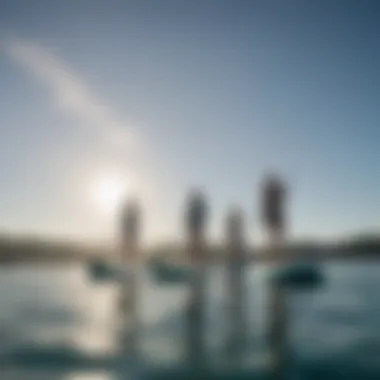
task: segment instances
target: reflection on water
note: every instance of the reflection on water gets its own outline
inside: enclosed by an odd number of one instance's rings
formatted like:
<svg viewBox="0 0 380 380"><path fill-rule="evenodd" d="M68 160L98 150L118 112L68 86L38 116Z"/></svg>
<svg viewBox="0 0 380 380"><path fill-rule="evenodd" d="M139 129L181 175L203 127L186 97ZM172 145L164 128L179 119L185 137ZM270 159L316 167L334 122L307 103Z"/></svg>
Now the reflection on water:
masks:
<svg viewBox="0 0 380 380"><path fill-rule="evenodd" d="M98 372L90 372L86 373L82 373L72 374L68 376L65 380L116 380L116 377L110 375L110 374Z"/></svg>
<svg viewBox="0 0 380 380"><path fill-rule="evenodd" d="M61 372L53 373L55 372L37 371L32 371L8 370L4 371L0 370L0 375L2 380L122 380L108 373L103 372L82 372L67 374L62 374ZM127 377L123 377L123 379L127 379Z"/></svg>
<svg viewBox="0 0 380 380"><path fill-rule="evenodd" d="M117 321L117 287L110 285L97 285L90 282L84 269L78 265L55 266L41 266L5 267L0 269L0 360L7 365L7 371L0 370L0 379L18 379L103 380L126 379L126 366L115 365L117 349L118 326ZM290 299L292 316L291 337L296 363L323 361L347 362L352 366L380 371L380 294L380 268L374 263L337 263L326 266L328 281L326 286L313 293L295 294ZM157 287L146 272L141 277L141 350L145 358L153 365L179 362L183 357L183 316L186 291L184 287ZM260 266L249 268L247 280L249 286L247 309L249 316L248 347L245 360L251 365L258 366L265 364L265 339L266 307L265 268ZM224 296L224 274L221 268L214 268L210 271L208 287L209 302L206 310L207 340L211 361L217 364L223 361L223 339L226 328ZM86 361L95 367L86 372L80 366ZM21 360L13 363L5 362L16 353ZM50 367L47 374L43 368L33 365L38 362ZM21 366L27 364L31 366L26 373ZM98 363L87 359L97 357Z"/></svg>

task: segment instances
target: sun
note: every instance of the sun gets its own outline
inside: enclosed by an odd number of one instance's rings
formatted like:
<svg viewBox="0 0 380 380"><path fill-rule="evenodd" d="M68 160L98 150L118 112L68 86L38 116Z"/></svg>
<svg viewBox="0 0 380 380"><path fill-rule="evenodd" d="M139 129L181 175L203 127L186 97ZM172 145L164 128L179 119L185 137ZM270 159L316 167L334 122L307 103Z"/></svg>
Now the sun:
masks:
<svg viewBox="0 0 380 380"><path fill-rule="evenodd" d="M95 180L92 185L90 190L90 194L92 202L98 210L104 215L108 216L112 215L116 213L128 191L128 181L120 175L114 174L108 174L100 177Z"/></svg>

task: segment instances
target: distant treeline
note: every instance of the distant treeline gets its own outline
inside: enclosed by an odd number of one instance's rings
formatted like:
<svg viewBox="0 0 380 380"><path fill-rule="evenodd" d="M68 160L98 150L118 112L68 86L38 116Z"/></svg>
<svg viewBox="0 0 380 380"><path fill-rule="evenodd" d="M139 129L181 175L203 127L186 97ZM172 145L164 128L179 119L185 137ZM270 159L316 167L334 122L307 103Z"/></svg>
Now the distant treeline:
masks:
<svg viewBox="0 0 380 380"><path fill-rule="evenodd" d="M340 251L345 253L348 256L358 256L356 255L365 256L376 256L380 254L380 235L373 234L369 235L359 235L353 238L347 239L337 244L335 248Z"/></svg>
<svg viewBox="0 0 380 380"><path fill-rule="evenodd" d="M74 242L56 241L51 241L39 238L30 238L12 237L8 235L0 235L0 263L6 263L32 261L44 262L59 261L85 261L95 257L111 258L115 256L116 251L113 247L89 245ZM279 255L284 256L289 256L294 258L311 257L334 258L363 258L380 256L380 235L364 235L332 243L327 244L311 241L294 243L286 247ZM184 246L173 243L169 243L155 246L143 251L144 258L160 257L170 261L183 262L187 260L187 254ZM275 259L278 258L264 247L252 248L247 246L246 253L248 259ZM223 246L212 245L207 250L208 260L214 261L223 260L227 253Z"/></svg>
<svg viewBox="0 0 380 380"><path fill-rule="evenodd" d="M86 260L91 257L104 255L105 250L99 247L91 246L74 242L54 241L39 238L11 236L7 235L0 236L0 262L5 263L35 261L43 262L48 261L71 261Z"/></svg>
<svg viewBox="0 0 380 380"><path fill-rule="evenodd" d="M285 257L298 258L320 258L327 259L340 258L342 259L380 257L380 235L377 237L367 237L353 238L342 241L331 243L311 242L296 242L285 247L281 251L275 252L270 251L267 247L246 247L246 256L248 260L271 260ZM149 251L148 257L158 256L169 261L186 261L187 257L185 247L173 244L167 244L154 248ZM224 260L228 253L224 246L209 246L207 253L208 259L214 261Z"/></svg>

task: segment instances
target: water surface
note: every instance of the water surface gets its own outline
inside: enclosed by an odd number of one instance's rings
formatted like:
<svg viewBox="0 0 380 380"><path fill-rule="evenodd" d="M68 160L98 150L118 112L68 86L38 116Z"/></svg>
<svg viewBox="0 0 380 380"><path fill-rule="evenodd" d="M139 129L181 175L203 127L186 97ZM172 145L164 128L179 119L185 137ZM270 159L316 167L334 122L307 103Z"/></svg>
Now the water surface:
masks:
<svg viewBox="0 0 380 380"><path fill-rule="evenodd" d="M71 358L78 358L78 363L87 357L112 358L117 350L119 338L117 300L118 286L94 284L88 278L84 267L77 264L65 265L26 265L0 268L0 357L2 361L1 379L109 380L131 378L127 365L95 368L72 364ZM347 378L350 371L366 374L376 373L380 376L380 268L376 262L337 262L324 265L328 283L316 291L294 294L288 299L291 316L291 326L292 366L296 369L308 363L335 363L338 369L335 378ZM154 283L148 273L143 273L141 280L140 313L141 349L142 355L151 366L172 365L183 360L183 313L187 291L186 287L161 287ZM249 319L245 365L260 369L265 364L266 352L265 336L266 316L266 268L260 264L247 269L248 296L246 305ZM224 270L218 266L210 270L208 285L208 304L206 312L207 338L209 360L216 366L223 364L223 343L226 330L224 288ZM33 365L33 360L41 360L34 352L54 353L45 357L46 368ZM6 363L7 358L24 351L24 359L18 362Z"/></svg>

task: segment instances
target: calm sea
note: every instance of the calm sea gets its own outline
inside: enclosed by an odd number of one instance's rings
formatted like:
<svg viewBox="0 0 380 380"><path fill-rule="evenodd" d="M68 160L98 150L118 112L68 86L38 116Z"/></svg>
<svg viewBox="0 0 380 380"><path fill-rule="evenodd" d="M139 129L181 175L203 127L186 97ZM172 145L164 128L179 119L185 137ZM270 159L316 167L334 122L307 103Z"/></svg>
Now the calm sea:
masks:
<svg viewBox="0 0 380 380"><path fill-rule="evenodd" d="M119 334L118 329L117 286L109 284L93 284L87 275L86 268L77 264L46 266L31 265L0 267L0 379L97 380L129 379L133 377L127 365L116 365L114 360ZM290 295L288 300L290 313L290 343L292 348L291 365L300 378L309 378L301 368L309 368L316 378L326 378L322 371L318 376L317 369L329 367L333 378L380 378L380 266L374 262L334 262L325 264L326 283L318 290ZM186 299L186 287L157 286L147 273L143 273L141 281L140 310L141 351L145 361L153 366L171 365L181 361L183 354L183 310ZM245 365L260 370L265 367L266 357L265 331L266 321L266 281L267 269L260 264L247 269L248 296L246 305L249 319ZM216 366L223 362L223 341L226 329L223 269L214 267L210 271L208 289L208 304L206 312L207 340L210 361ZM98 365L88 358L98 358Z"/></svg>

